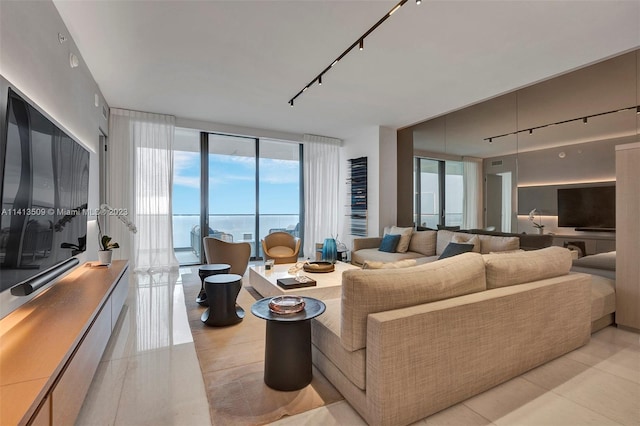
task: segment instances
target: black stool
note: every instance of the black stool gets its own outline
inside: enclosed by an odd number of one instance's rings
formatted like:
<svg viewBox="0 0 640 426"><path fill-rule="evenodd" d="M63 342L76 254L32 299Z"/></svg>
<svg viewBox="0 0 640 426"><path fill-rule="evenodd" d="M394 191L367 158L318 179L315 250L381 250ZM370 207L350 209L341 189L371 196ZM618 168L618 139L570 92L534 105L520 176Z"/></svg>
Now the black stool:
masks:
<svg viewBox="0 0 640 426"><path fill-rule="evenodd" d="M234 274L220 274L210 276L205 278L204 283L209 303L209 308L201 315L201 321L210 326L226 326L236 324L242 321L244 317L244 312L243 308L236 304L236 300L242 286L242 276Z"/></svg>
<svg viewBox="0 0 640 426"><path fill-rule="evenodd" d="M227 264L207 264L199 268L199 276L201 280L201 289L195 301L202 306L209 306L207 299L207 295L205 290L204 281L206 277L219 274L229 274L231 266Z"/></svg>

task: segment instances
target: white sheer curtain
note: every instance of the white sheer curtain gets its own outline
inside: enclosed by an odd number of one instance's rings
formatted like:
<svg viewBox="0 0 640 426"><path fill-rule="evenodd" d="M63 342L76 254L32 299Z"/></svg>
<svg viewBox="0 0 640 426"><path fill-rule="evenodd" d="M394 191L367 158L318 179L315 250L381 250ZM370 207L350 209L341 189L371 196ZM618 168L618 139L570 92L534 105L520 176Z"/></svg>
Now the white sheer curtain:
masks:
<svg viewBox="0 0 640 426"><path fill-rule="evenodd" d="M135 271L164 271L177 268L178 263L173 250L172 207L173 152L175 117L113 108L110 113L109 136L109 182L106 201L114 208L126 208L129 212L129 218L136 224L138 232L134 235L110 217L109 231L116 241L128 243L118 252L118 257L131 259Z"/></svg>
<svg viewBox="0 0 640 426"><path fill-rule="evenodd" d="M483 192L482 159L471 157L463 157L463 185L464 189L463 204L463 212L462 229L473 229L483 227L482 200Z"/></svg>
<svg viewBox="0 0 640 426"><path fill-rule="evenodd" d="M313 258L315 254L315 243L320 243L330 236L336 237L338 225L339 199L338 193L339 185L339 148L342 140L331 138L304 134L303 139L304 148L303 155L304 178L305 220L303 248L305 256Z"/></svg>

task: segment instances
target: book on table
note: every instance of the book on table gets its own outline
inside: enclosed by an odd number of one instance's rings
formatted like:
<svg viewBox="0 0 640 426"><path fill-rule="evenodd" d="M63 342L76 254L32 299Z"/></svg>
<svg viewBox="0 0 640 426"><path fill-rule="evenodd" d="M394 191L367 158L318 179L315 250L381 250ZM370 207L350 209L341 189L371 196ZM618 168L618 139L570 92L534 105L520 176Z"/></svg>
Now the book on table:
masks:
<svg viewBox="0 0 640 426"><path fill-rule="evenodd" d="M277 279L277 285L285 289L290 289L308 287L316 286L316 281L309 278L305 276L306 280L299 280L296 278L283 278Z"/></svg>

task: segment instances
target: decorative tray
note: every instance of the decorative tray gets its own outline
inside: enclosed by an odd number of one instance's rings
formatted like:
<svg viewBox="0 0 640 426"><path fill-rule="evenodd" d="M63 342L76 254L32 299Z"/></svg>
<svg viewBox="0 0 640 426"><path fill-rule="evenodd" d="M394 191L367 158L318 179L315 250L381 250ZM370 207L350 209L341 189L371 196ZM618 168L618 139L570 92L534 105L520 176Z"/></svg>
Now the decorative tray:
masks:
<svg viewBox="0 0 640 426"><path fill-rule="evenodd" d="M297 296L293 296L287 295L285 296L278 296L271 299L269 303L269 307L270 311L276 314L290 314L299 312L303 310L305 306L304 298Z"/></svg>
<svg viewBox="0 0 640 426"><path fill-rule="evenodd" d="M324 261L315 261L313 262L306 263L302 266L305 272L316 273L324 273L333 272L336 268L332 262Z"/></svg>

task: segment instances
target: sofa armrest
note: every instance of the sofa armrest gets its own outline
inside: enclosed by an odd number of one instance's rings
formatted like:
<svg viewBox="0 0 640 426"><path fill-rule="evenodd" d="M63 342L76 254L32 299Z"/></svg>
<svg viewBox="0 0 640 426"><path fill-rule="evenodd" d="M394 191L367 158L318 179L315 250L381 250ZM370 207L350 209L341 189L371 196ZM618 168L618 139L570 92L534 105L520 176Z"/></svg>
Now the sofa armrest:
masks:
<svg viewBox="0 0 640 426"><path fill-rule="evenodd" d="M367 421L371 424L408 424L475 395L587 343L590 337L591 286L589 276L584 274L572 274L519 285L500 288L406 308L372 314L368 315L367 330L366 378Z"/></svg>
<svg viewBox="0 0 640 426"><path fill-rule="evenodd" d="M382 241L382 237L368 237L364 238L355 238L353 241L353 252L361 249L374 248L378 248Z"/></svg>

